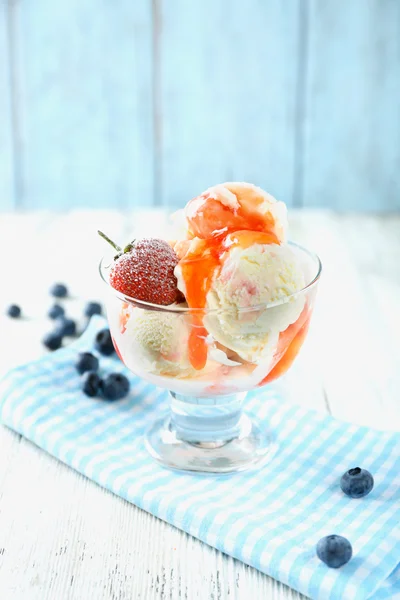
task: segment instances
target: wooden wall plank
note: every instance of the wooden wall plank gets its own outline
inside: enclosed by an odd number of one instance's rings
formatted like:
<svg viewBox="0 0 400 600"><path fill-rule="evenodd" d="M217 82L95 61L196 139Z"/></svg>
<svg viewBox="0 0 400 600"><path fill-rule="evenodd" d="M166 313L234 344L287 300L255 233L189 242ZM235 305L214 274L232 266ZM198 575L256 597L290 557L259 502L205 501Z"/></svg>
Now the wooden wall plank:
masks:
<svg viewBox="0 0 400 600"><path fill-rule="evenodd" d="M8 10L7 2L1 2L0 5L0 210L9 210L14 208L14 199L13 159L12 102L12 94L10 65L11 59L9 51Z"/></svg>
<svg viewBox="0 0 400 600"><path fill-rule="evenodd" d="M258 0L219 2L212 0L156 0L160 10L159 68L161 97L159 110L162 117L159 147L161 200L163 204L180 205L210 185L226 180L248 180L260 185L290 205L293 197L294 139L299 21L299 1L292 1L289 6L279 0L264 1Z"/></svg>
<svg viewBox="0 0 400 600"><path fill-rule="evenodd" d="M0 211L19 205L26 208L117 207L159 204L178 206L212 183L229 179L253 180L290 205L323 206L344 210L400 210L400 3L396 0L327 0L293 0L289 5L276 0L267 3L260 0L217 2L210 0L124 0L12 1L0 3Z"/></svg>
<svg viewBox="0 0 400 600"><path fill-rule="evenodd" d="M306 77L307 91L306 106L303 204L309 206L326 206L342 210L387 210L400 209L400 2L395 0L338 0L327 2L310 0L309 41L308 67Z"/></svg>
<svg viewBox="0 0 400 600"><path fill-rule="evenodd" d="M15 4L16 17L17 75L21 92L20 100L22 139L23 206L27 208L66 208L74 206L105 207L142 206L153 202L152 20L151 0L136 2L129 0L71 0L60 2L49 0L27 0Z"/></svg>

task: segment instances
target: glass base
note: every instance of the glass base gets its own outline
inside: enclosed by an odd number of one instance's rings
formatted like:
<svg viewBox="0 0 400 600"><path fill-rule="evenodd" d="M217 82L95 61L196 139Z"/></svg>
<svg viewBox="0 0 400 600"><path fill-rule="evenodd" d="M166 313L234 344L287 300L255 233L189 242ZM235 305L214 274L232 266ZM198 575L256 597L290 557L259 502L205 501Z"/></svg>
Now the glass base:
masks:
<svg viewBox="0 0 400 600"><path fill-rule="evenodd" d="M178 470L209 473L225 473L241 471L250 468L271 453L273 445L269 434L263 431L246 415L242 413L235 427L235 436L230 439L218 439L218 435L211 440L205 440L199 441L182 439L182 433L175 424L173 417L168 415L160 418L153 423L147 432L145 439L146 448L152 457L163 466Z"/></svg>

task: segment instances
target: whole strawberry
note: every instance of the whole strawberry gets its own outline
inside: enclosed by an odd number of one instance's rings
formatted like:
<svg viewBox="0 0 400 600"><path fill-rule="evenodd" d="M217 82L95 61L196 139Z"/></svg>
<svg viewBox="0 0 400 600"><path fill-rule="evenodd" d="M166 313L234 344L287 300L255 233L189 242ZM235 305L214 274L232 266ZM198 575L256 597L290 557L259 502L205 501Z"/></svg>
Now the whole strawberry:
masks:
<svg viewBox="0 0 400 600"><path fill-rule="evenodd" d="M117 251L110 273L109 280L112 287L127 296L143 301L160 305L169 305L175 302L181 302L183 297L177 286L177 280L174 274L174 269L179 260L176 254L166 241L155 238L148 238L132 242L122 249L109 239L106 235L99 231L99 235L108 241Z"/></svg>

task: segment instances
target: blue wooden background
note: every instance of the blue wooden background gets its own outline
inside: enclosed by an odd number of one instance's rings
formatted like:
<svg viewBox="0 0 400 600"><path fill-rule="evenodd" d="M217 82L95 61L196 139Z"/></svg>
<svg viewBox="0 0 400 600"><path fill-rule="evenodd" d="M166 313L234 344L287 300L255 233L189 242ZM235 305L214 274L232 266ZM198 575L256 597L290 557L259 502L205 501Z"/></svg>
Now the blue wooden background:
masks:
<svg viewBox="0 0 400 600"><path fill-rule="evenodd" d="M331 207L340 210L400 210L400 0L0 0L0 209L11 209L179 205L213 183L228 180L248 180L260 185L290 205Z"/></svg>

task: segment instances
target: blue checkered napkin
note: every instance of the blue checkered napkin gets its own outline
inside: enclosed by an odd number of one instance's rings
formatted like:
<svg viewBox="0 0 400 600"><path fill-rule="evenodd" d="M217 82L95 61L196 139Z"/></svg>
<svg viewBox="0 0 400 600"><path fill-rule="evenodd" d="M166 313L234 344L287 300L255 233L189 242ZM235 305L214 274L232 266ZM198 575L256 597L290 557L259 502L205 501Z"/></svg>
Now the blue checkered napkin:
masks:
<svg viewBox="0 0 400 600"><path fill-rule="evenodd" d="M143 446L143 433L146 427L167 405L165 392L131 375L132 392L127 399L114 403L88 398L81 392L79 378L73 365L77 350L90 350L95 333L104 326L103 318L95 317L81 339L70 346L10 372L0 383L1 418L4 423L59 459L111 491L194 536L287 584L314 599L344 600L400 598L400 434L379 432L338 421L309 410L282 402L271 389L249 394L246 408L274 432L278 449L272 460L260 469L232 475L210 476L182 474L161 468L150 459ZM343 534L353 544L354 556L348 564L337 570L328 568L315 556L315 545L320 538L331 533ZM375 488L366 498L358 500L348 499L339 489L339 478L344 471L358 465L368 469L375 475ZM124 370L123 365L115 358L101 358L103 370Z"/></svg>

